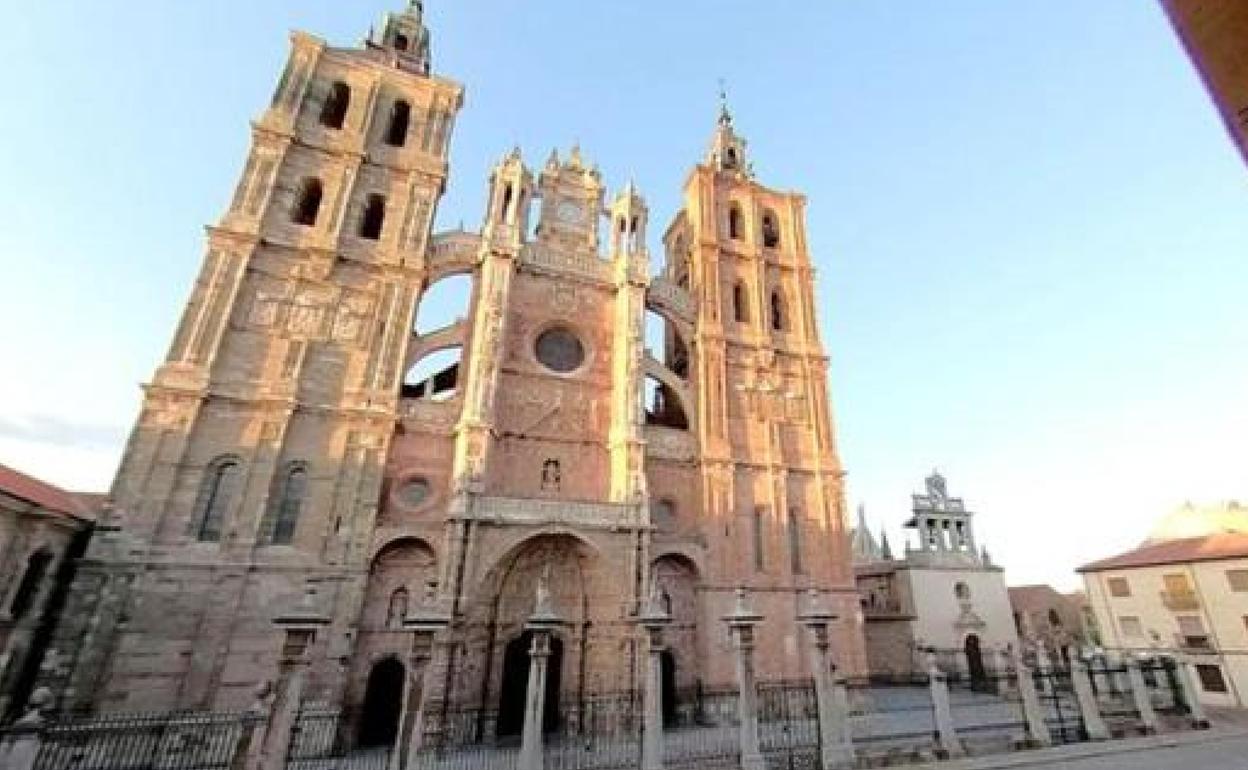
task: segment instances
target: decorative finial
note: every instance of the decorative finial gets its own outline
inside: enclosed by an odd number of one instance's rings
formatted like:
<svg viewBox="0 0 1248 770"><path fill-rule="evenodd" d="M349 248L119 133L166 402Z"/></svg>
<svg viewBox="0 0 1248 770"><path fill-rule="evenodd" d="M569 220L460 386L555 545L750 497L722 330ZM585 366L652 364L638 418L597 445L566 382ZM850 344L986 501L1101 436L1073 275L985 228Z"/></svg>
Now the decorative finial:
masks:
<svg viewBox="0 0 1248 770"><path fill-rule="evenodd" d="M719 82L719 92L720 108L719 123L724 126L730 126L732 123L732 116L728 106L728 102L726 88L726 83L724 79L720 77Z"/></svg>

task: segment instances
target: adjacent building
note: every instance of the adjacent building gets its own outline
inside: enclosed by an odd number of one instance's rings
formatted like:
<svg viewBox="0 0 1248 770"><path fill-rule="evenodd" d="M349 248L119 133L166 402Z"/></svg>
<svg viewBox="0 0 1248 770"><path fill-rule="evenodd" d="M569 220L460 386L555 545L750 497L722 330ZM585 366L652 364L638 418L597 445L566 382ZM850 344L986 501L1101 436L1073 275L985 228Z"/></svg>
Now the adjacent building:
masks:
<svg viewBox="0 0 1248 770"><path fill-rule="evenodd" d="M1165 652L1191 655L1203 700L1214 705L1245 706L1248 693L1248 509L1236 503L1204 507L1185 505L1164 519L1140 547L1079 568L1106 649L1149 655Z"/></svg>
<svg viewBox="0 0 1248 770"><path fill-rule="evenodd" d="M1043 645L1051 657L1055 655L1068 662L1074 655L1087 648L1099 645L1099 639L1084 592L1061 593L1049 585L1028 585L1008 588L1008 595L1014 615L1015 628L1019 637Z"/></svg>
<svg viewBox="0 0 1248 770"><path fill-rule="evenodd" d="M1244 159L1248 162L1248 4L1240 0L1161 0L1184 46L1200 74L1232 138Z"/></svg>
<svg viewBox="0 0 1248 770"><path fill-rule="evenodd" d="M95 507L100 501L96 496L71 493L6 466L0 465L0 722L16 713L31 690L58 614L65 600L65 590L71 577L75 559L83 554L91 530Z"/></svg>
<svg viewBox="0 0 1248 770"><path fill-rule="evenodd" d="M411 638L400 623L429 594L453 616L430 700L479 713L488 733L516 733L523 712L535 584L545 575L564 624L552 643L550 702L556 714L576 713L589 698L637 689L645 651L635 621L653 580L674 620L664 658L664 687L678 698L735 687L736 675L723 620L740 585L766 620L757 632L759 678L789 679L809 673L797 616L810 589L821 591L839 615L834 642L839 667L856 674L866 666L843 510L842 477L828 392L828 357L819 333L803 194L770 188L754 175L746 143L725 106L714 125L707 153L686 175L681 206L664 232L658 273L651 269L649 207L631 182L609 196L602 172L576 148L532 166L515 149L491 171L481 227L435 232L435 213L450 173L448 150L465 88L433 71L420 1L386 17L363 47L339 47L299 32L270 105L258 121L232 203L209 236L203 264L165 360L153 377L110 495L111 507L80 569L55 645L64 665L44 672L64 708L112 711L243 708L259 682L275 676L282 639L272 619L309 592L329 622L311 653L307 697L352 715L356 745L386 744L394 738ZM463 275L473 286L461 319L440 329L415 327L422 301L443 281ZM967 565L967 624L976 629L980 567ZM664 328L661 344L645 347L647 317Z"/></svg>
<svg viewBox="0 0 1248 770"><path fill-rule="evenodd" d="M912 516L904 525L915 533L901 560L894 558L885 534L878 541L870 534L861 508L858 526L853 535L856 583L860 594L869 669L872 674L902 676L924 669L922 650L935 649L943 669L979 679L998 665L997 655L1018 642L1003 570L991 562L987 550L976 541L972 515L961 498L949 496L945 478L935 471L925 482L925 493L912 495Z"/></svg>

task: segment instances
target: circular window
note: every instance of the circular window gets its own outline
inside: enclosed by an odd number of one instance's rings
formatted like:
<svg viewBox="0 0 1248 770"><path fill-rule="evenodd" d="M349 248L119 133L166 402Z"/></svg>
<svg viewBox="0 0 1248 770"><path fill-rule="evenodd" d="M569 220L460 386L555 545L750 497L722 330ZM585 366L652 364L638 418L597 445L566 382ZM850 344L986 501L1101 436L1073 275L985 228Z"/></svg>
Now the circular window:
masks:
<svg viewBox="0 0 1248 770"><path fill-rule="evenodd" d="M585 350L581 341L573 332L563 327L555 327L544 332L537 338L535 353L537 358L544 366L558 373L568 373L576 370L583 364L585 357Z"/></svg>
<svg viewBox="0 0 1248 770"><path fill-rule="evenodd" d="M402 482L397 491L397 498L404 506L412 508L418 507L426 502L430 496L431 490L429 482L422 478L413 478Z"/></svg>

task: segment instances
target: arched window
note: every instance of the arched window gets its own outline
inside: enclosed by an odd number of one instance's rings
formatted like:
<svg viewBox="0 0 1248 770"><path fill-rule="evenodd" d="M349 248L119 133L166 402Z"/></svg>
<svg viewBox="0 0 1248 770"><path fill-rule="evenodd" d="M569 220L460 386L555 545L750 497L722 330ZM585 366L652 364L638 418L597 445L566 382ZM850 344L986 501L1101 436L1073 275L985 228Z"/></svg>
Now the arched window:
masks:
<svg viewBox="0 0 1248 770"><path fill-rule="evenodd" d="M764 518L766 514L766 509L762 507L758 507L753 511L752 524L752 533L754 564L756 571L765 571L764 541Z"/></svg>
<svg viewBox="0 0 1248 770"><path fill-rule="evenodd" d="M725 160L724 167L730 170L736 168L738 161L737 153L735 148L729 146L725 153Z"/></svg>
<svg viewBox="0 0 1248 770"><path fill-rule="evenodd" d="M791 564L791 570L794 575L802 574L804 570L802 554L802 539L800 511L795 508L790 508L788 518L788 530Z"/></svg>
<svg viewBox="0 0 1248 770"><path fill-rule="evenodd" d="M731 239L738 240L744 237L743 217L740 207L734 203L729 207L728 224L729 236Z"/></svg>
<svg viewBox="0 0 1248 770"><path fill-rule="evenodd" d="M289 544L293 541L304 499L306 495L307 471L305 464L292 462L276 480L273 497L271 499L265 537L268 543L280 545Z"/></svg>
<svg viewBox="0 0 1248 770"><path fill-rule="evenodd" d="M737 322L742 323L748 323L750 319L748 296L744 284L739 281L733 286L732 294L733 298L734 317Z"/></svg>
<svg viewBox="0 0 1248 770"><path fill-rule="evenodd" d="M381 237L385 217L386 201L385 196L378 194L370 194L365 205L359 228L359 236L366 239L377 240Z"/></svg>
<svg viewBox="0 0 1248 770"><path fill-rule="evenodd" d="M396 34L394 41L394 47L400 51L406 51L409 45L409 40L407 36L402 34Z"/></svg>
<svg viewBox="0 0 1248 770"><path fill-rule="evenodd" d="M323 186L320 180L315 178L309 178L302 181L292 214L293 221L297 224L307 226L314 226L318 218L323 196Z"/></svg>
<svg viewBox="0 0 1248 770"><path fill-rule="evenodd" d="M399 100L392 107L386 140L387 144L396 147L401 147L405 145L410 125L411 113L411 106L407 101Z"/></svg>
<svg viewBox="0 0 1248 770"><path fill-rule="evenodd" d="M343 127L350 103L351 95L350 88L344 82L338 81L331 86L330 92L323 105L320 117L321 124L328 128L337 130Z"/></svg>
<svg viewBox="0 0 1248 770"><path fill-rule="evenodd" d="M770 301L771 317L771 328L775 331L785 331L787 327L786 311L784 299L781 291L777 289L772 292Z"/></svg>
<svg viewBox="0 0 1248 770"><path fill-rule="evenodd" d="M215 460L206 468L197 499L193 519L193 533L200 542L219 542L226 516L238 489L241 473L241 463L236 457L226 456Z"/></svg>
<svg viewBox="0 0 1248 770"><path fill-rule="evenodd" d="M767 248L777 248L780 244L780 232L778 223L775 213L768 211L763 214L762 225L763 245Z"/></svg>
<svg viewBox="0 0 1248 770"><path fill-rule="evenodd" d="M507 183L504 188L502 202L502 206L499 215L503 222L509 222L511 219L510 213L514 196L514 190L511 183Z"/></svg>
<svg viewBox="0 0 1248 770"><path fill-rule="evenodd" d="M52 553L43 548L30 555L26 569L10 603L10 615L13 620L18 620L31 608L38 593L39 588L45 577L47 569L53 558Z"/></svg>

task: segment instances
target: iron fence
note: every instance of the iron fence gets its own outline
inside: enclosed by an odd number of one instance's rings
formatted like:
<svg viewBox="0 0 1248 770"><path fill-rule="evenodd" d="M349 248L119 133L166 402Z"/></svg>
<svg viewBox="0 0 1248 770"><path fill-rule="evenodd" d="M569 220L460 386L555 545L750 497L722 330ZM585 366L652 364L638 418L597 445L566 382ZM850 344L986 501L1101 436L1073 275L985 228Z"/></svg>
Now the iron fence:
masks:
<svg viewBox="0 0 1248 770"><path fill-rule="evenodd" d="M47 727L43 732L35 766L36 770L228 770L237 752L243 749L244 729L255 726L254 718L240 713L173 713L116 715L79 719Z"/></svg>
<svg viewBox="0 0 1248 770"><path fill-rule="evenodd" d="M689 770L725 766L738 767L740 757L739 708L739 692L720 689L706 690L698 686L692 693L684 693L686 708L677 710L676 724L664 730L664 761L666 767L678 770ZM681 697L678 693L678 704Z"/></svg>
<svg viewBox="0 0 1248 770"><path fill-rule="evenodd" d="M758 687L758 710L760 747L769 767L776 770L816 770L819 766L818 706L813 683L809 681L761 683Z"/></svg>

